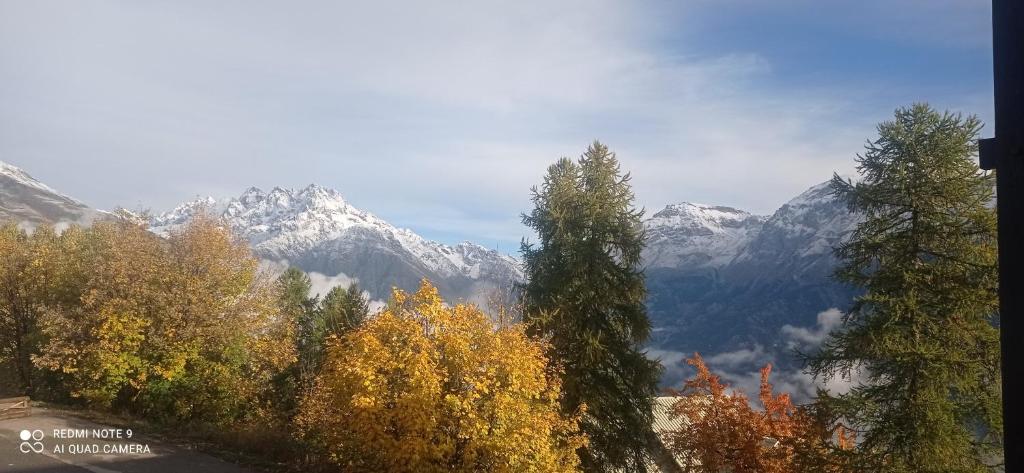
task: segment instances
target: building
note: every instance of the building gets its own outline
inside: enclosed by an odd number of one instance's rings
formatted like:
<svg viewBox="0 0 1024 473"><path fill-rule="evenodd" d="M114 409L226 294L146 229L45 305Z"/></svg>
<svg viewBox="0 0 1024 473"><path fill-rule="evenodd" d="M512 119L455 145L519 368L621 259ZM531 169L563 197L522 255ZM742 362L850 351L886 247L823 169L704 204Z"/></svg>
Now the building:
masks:
<svg viewBox="0 0 1024 473"><path fill-rule="evenodd" d="M683 458L673 455L668 447L667 432L679 430L683 425L683 420L679 417L672 416L672 406L680 398L672 396L661 396L655 398L652 408L653 418L652 427L658 439L657 443L650 448L651 454L647 464L649 472L672 473L683 473Z"/></svg>

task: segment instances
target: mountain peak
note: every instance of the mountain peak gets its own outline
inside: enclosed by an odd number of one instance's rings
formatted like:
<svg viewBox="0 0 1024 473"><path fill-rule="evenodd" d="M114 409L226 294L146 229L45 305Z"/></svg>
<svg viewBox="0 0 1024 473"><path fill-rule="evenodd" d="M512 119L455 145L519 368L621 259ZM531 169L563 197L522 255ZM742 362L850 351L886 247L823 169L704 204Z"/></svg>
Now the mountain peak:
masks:
<svg viewBox="0 0 1024 473"><path fill-rule="evenodd" d="M830 179L811 187L784 204L766 221L760 241L755 242L740 255L740 259L766 259L775 258L778 268L805 257L831 254L833 248L844 240L861 219L860 214L851 212L843 201L835 199ZM779 243L784 241L789 248L801 248L798 254L779 252Z"/></svg>
<svg viewBox="0 0 1024 473"><path fill-rule="evenodd" d="M776 212L785 211L792 211L796 209L810 206L832 204L834 200L833 195L832 180L830 179L810 187L782 205ZM852 182L857 182L858 178L851 178L851 176L839 176L845 180L852 180Z"/></svg>
<svg viewBox="0 0 1024 473"><path fill-rule="evenodd" d="M719 216L729 216L736 215L745 217L752 215L748 212L727 206L711 205L684 201L676 204L669 204L663 209L654 214L653 217L667 217L679 215L705 214Z"/></svg>
<svg viewBox="0 0 1024 473"><path fill-rule="evenodd" d="M0 161L0 221L12 221L21 224L27 224L30 228L38 224L88 224L97 219L110 216L104 212L98 211L73 198L59 192L37 180L16 166Z"/></svg>
<svg viewBox="0 0 1024 473"><path fill-rule="evenodd" d="M723 233L726 229L740 227L763 221L765 217L757 216L745 211L725 206L715 206L697 203L684 202L670 205L652 215L646 223L649 228L656 227L687 228L697 231L716 233Z"/></svg>
<svg viewBox="0 0 1024 473"><path fill-rule="evenodd" d="M765 221L765 217L754 215L745 211L725 206L717 206L688 202L667 205L644 222L648 234L647 247L644 252L645 264L649 267L672 267L689 266L700 267L722 265L729 261L755 236Z"/></svg>
<svg viewBox="0 0 1024 473"><path fill-rule="evenodd" d="M336 190L319 185L315 183L311 183L302 189L302 193L332 194L338 194Z"/></svg>
<svg viewBox="0 0 1024 473"><path fill-rule="evenodd" d="M69 200L77 202L76 200L61 193L37 180L17 166L1 161L0 162L0 175L5 176L19 184L29 187L51 194L65 198Z"/></svg>
<svg viewBox="0 0 1024 473"><path fill-rule="evenodd" d="M183 203L177 206L172 210L154 215L150 222L150 228L156 233L165 235L175 228L183 224L195 216L200 212L210 212L215 214L221 211L218 201L211 196L204 196Z"/></svg>

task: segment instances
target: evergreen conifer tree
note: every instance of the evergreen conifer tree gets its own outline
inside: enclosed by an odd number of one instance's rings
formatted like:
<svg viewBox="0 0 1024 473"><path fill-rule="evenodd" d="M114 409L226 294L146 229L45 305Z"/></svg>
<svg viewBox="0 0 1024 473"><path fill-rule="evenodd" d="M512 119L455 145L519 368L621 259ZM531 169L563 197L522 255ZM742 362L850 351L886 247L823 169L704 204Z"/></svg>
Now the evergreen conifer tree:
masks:
<svg viewBox="0 0 1024 473"><path fill-rule="evenodd" d="M322 336L335 335L340 336L360 326L369 315L368 302L357 283L352 283L346 289L339 286L332 288L321 302Z"/></svg>
<svg viewBox="0 0 1024 473"><path fill-rule="evenodd" d="M651 332L645 305L646 292L639 258L645 237L641 220L643 212L634 209L628 174L622 176L616 156L596 140L576 163L564 157L549 168L541 188L533 188L534 211L522 217L525 224L537 231L539 246L523 242L522 249L528 281L522 288L525 321L531 334L545 338L551 343L551 357L564 370L562 409L569 415L586 406L581 428L589 436L589 445L579 450L583 468L588 471L645 471L646 452L653 438L651 405L660 373L660 364L647 358L640 348Z"/></svg>
<svg viewBox="0 0 1024 473"><path fill-rule="evenodd" d="M939 112L923 103L896 110L895 119L878 125L878 136L856 160L861 180L856 183L834 176L835 194L864 218L848 241L835 250L842 263L836 277L864 290L844 319L844 323L810 360L810 371L818 377L851 376L856 381L852 390L839 396L819 391L819 405L859 433L856 454L861 471L908 472L991 472L986 463L1000 457L1001 421L995 214L992 208L993 176L980 171L975 163L976 141L981 124L977 118Z"/></svg>
<svg viewBox="0 0 1024 473"><path fill-rule="evenodd" d="M296 323L298 330L296 341L300 364L305 365L310 353L314 350L317 342L318 296L310 296L312 282L308 275L300 269L295 267L290 267L278 277L278 283L281 289L280 302L281 310Z"/></svg>

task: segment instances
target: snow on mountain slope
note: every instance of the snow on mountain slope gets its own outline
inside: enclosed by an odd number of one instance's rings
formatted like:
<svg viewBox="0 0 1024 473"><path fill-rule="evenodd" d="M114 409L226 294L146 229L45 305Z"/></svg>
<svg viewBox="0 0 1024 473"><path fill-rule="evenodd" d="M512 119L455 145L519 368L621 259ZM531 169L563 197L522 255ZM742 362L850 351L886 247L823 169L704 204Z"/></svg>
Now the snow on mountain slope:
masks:
<svg viewBox="0 0 1024 473"><path fill-rule="evenodd" d="M186 203L153 219L151 229L162 235L187 221L203 208L223 218L232 229L250 242L257 256L272 260L286 260L302 269L332 275L342 273L355 278L375 297L386 298L391 286L413 290L421 277L427 277L435 283L446 297L467 299L479 302L483 292L524 278L518 262L513 258L469 242L463 242L453 247L425 239L410 230L398 228L370 213L350 206L337 191L314 185L298 190L274 187L268 192L252 187L238 197L224 201L207 198Z"/></svg>
<svg viewBox="0 0 1024 473"><path fill-rule="evenodd" d="M33 226L44 223L60 225L73 224L87 224L108 214L91 208L86 205L43 184L16 166L0 161L0 221L13 221L23 225Z"/></svg>
<svg viewBox="0 0 1024 473"><path fill-rule="evenodd" d="M0 161L0 175L8 178L26 187L30 187L40 191L59 196L69 200L74 200L60 193L54 189L40 182L19 168L10 164Z"/></svg>
<svg viewBox="0 0 1024 473"><path fill-rule="evenodd" d="M668 206L644 222L648 238L643 256L646 268L670 267L718 267L729 263L759 232L766 218L733 208L683 202Z"/></svg>
<svg viewBox="0 0 1024 473"><path fill-rule="evenodd" d="M830 180L810 188L781 206L765 223L760 233L735 259L738 264L749 262L802 272L808 269L807 265L800 267L793 264L800 262L813 262L830 272L833 265L832 249L844 240L860 221L860 215L850 212L844 203L834 199Z"/></svg>
<svg viewBox="0 0 1024 473"><path fill-rule="evenodd" d="M647 268L678 268L682 269L721 268L752 262L769 262L774 265L820 256L830 258L832 248L844 238L859 221L858 216L847 211L845 205L833 199L830 181L825 181L808 189L784 204L769 217L760 216L729 207L687 203L670 205L655 214L644 222L648 235L647 247L644 252L645 264Z"/></svg>

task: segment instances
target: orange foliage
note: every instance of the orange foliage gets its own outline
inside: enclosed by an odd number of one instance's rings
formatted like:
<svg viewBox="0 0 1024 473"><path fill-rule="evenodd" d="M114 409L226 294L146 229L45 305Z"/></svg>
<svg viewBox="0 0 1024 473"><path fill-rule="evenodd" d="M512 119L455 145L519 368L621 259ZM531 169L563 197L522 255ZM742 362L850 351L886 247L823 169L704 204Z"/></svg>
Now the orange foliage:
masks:
<svg viewBox="0 0 1024 473"><path fill-rule="evenodd" d="M669 448L680 458L684 459L683 469L688 472L785 473L804 471L829 472L843 471L843 454L853 443L848 431L841 426L833 428L818 420L808 411L793 404L790 395L785 393L775 394L769 380L771 364L762 368L759 398L762 409L752 408L746 395L723 384L720 377L710 371L698 353L686 362L698 370L694 377L685 381L683 389L677 393L680 397L673 407L673 415L683 418L681 429L668 434Z"/></svg>

